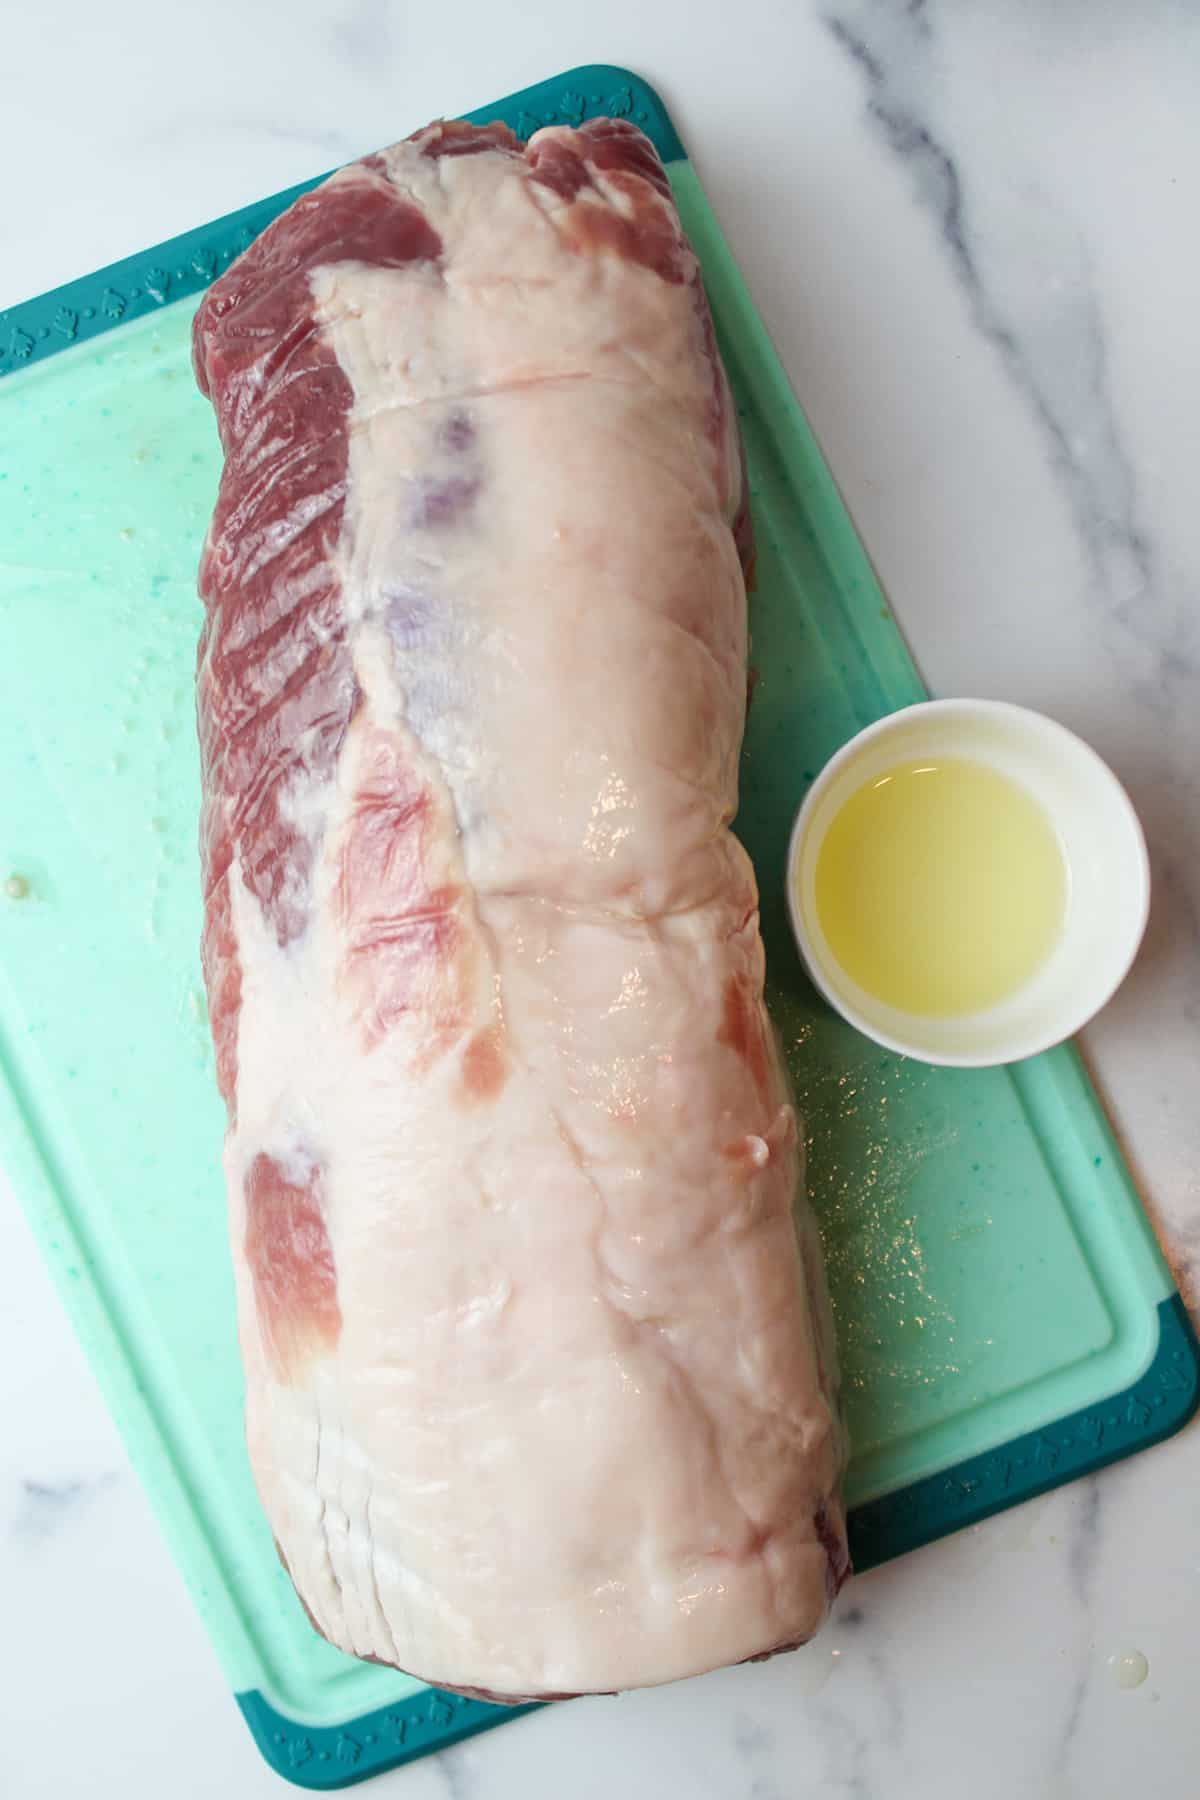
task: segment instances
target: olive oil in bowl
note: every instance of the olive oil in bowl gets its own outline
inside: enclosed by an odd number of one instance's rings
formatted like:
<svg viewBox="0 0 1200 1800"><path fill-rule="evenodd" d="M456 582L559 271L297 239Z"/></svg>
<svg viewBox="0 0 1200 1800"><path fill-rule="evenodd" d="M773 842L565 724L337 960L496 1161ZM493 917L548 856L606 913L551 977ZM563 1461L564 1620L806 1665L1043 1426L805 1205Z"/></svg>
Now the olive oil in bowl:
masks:
<svg viewBox="0 0 1200 1800"><path fill-rule="evenodd" d="M815 988L851 1025L887 1048L933 1063L976 1067L1021 1060L1075 1033L1110 997L1133 961L1145 926L1149 900L1149 862L1140 826L1124 789L1094 751L1053 719L995 700L946 700L919 703L877 720L835 753L813 781L796 818L788 855L787 899L797 946Z"/></svg>
<svg viewBox="0 0 1200 1800"><path fill-rule="evenodd" d="M1022 987L1045 961L1059 937L1067 909L1068 871L1053 823L1031 792L989 764L961 757L909 760L870 777L846 800L829 825L816 859L815 888L817 914L830 951L860 988L900 1011L929 1016L966 1014L996 1005Z"/></svg>

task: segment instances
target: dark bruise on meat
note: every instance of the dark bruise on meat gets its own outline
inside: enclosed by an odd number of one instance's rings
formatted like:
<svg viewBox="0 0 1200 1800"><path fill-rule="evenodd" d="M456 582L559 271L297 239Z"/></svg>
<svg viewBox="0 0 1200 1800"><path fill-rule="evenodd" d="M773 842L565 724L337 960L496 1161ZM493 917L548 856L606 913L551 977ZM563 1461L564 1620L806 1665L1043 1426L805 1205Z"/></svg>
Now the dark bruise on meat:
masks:
<svg viewBox="0 0 1200 1800"><path fill-rule="evenodd" d="M255 1302L264 1340L279 1381L293 1382L313 1353L335 1347L342 1327L335 1266L323 1212L323 1172L319 1163L299 1158L299 1169L288 1169L275 1157L261 1152L252 1162L244 1183L246 1214L244 1249L254 1288Z"/></svg>

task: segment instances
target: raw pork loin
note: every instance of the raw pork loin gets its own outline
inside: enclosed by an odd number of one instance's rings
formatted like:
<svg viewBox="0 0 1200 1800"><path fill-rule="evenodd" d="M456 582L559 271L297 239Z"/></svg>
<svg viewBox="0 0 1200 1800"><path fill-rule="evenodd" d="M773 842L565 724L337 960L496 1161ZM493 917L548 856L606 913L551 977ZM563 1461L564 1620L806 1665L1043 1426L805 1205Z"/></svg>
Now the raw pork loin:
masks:
<svg viewBox="0 0 1200 1800"><path fill-rule="evenodd" d="M204 774L205 960L219 1079L230 1117L226 1156L253 1471L284 1561L316 1625L335 1645L446 1686L508 1700L649 1685L798 1644L815 1631L847 1570L832 1337L812 1221L792 1222L800 1175L796 1124L765 1012L756 889L750 863L730 830L746 701L745 507L736 423L696 268L653 147L629 124L603 120L518 141L504 128L441 124L340 172L281 216L212 287L195 320L196 375L215 406L226 464L203 560L198 708Z"/></svg>

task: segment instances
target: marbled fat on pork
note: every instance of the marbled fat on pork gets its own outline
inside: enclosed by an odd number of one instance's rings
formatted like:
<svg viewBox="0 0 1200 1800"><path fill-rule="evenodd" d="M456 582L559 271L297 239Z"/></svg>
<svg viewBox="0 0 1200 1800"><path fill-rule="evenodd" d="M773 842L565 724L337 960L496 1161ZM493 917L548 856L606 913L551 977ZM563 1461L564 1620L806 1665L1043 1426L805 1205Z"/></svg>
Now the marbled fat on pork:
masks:
<svg viewBox="0 0 1200 1800"><path fill-rule="evenodd" d="M600 121L518 142L503 126L439 125L342 171L279 218L211 288L195 320L195 371L216 412L226 464L203 560L198 705L204 776L205 963L220 1085L230 1114L225 1153L253 1471L284 1561L316 1625L335 1644L442 1684L510 1699L653 1684L796 1644L815 1631L847 1569L832 1338L812 1220L792 1221L800 1171L796 1123L766 1017L754 874L731 830L746 697L745 502L736 424L695 263L653 148L630 124Z"/></svg>

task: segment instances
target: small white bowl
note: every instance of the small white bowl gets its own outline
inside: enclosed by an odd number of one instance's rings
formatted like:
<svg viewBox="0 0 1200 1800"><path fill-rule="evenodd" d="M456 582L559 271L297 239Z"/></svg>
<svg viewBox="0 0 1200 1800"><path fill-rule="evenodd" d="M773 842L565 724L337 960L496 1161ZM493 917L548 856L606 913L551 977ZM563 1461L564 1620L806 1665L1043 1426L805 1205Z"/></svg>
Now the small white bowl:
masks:
<svg viewBox="0 0 1200 1800"><path fill-rule="evenodd" d="M794 824L787 865L787 894L792 925L803 961L816 987L844 1018L882 1046L929 1063L969 1067L998 1065L1035 1055L1077 1032L1111 997L1133 963L1148 917L1150 883L1145 838L1131 802L1112 771L1088 745L1059 723L1019 706L993 701L957 699L922 702L883 718L851 739L826 765L812 784ZM933 1017L902 1012L864 991L837 962L821 928L815 900L815 869L825 832L845 802L864 782L903 761L950 756L983 762L1019 783L1039 801L1057 832L1069 875L1066 914L1058 942L1046 961L1016 993L988 1009L959 1016Z"/></svg>

